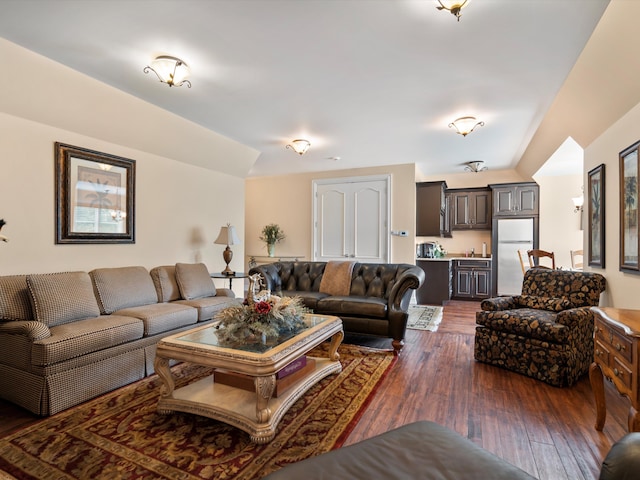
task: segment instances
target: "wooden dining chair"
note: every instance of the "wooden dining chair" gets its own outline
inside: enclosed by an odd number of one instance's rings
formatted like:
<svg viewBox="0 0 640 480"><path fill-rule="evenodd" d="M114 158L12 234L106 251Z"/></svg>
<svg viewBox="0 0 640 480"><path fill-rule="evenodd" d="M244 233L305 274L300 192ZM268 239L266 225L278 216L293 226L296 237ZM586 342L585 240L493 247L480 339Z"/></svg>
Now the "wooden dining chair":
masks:
<svg viewBox="0 0 640 480"><path fill-rule="evenodd" d="M522 250L517 250L518 255L521 267L523 274L524 276L524 274L529 267L525 265L524 258L525 258L527 254L526 251Z"/></svg>
<svg viewBox="0 0 640 480"><path fill-rule="evenodd" d="M577 250L571 250L570 252L572 269L577 270L582 270L583 268L583 251L584 250L581 249Z"/></svg>
<svg viewBox="0 0 640 480"><path fill-rule="evenodd" d="M534 249L532 250L528 250L527 253L529 261L530 268L536 267L541 268L546 268L555 269L555 260L554 253L538 249ZM551 267L544 265L540 265L540 258L551 258Z"/></svg>

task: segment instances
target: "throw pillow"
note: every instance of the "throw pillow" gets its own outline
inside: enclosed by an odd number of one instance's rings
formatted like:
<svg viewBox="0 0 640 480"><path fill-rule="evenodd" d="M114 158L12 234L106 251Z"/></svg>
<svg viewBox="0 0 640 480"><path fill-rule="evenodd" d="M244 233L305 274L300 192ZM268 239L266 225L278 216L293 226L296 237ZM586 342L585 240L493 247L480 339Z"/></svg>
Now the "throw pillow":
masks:
<svg viewBox="0 0 640 480"><path fill-rule="evenodd" d="M569 309L574 308L574 305L569 300L561 298L543 297L528 295L515 296L517 305L522 307L545 310L554 312L558 312Z"/></svg>
<svg viewBox="0 0 640 480"><path fill-rule="evenodd" d="M31 309L31 299L27 284L27 275L10 275L0 277L0 322L5 321L14 321L21 320L26 321L35 319Z"/></svg>
<svg viewBox="0 0 640 480"><path fill-rule="evenodd" d="M60 273L29 275L26 280L30 292L32 307L36 319L50 327L88 318L100 317L100 310L94 292L92 282L87 272L67 272Z"/></svg>
<svg viewBox="0 0 640 480"><path fill-rule="evenodd" d="M216 288L205 264L201 263L193 264L177 263L175 271L176 275L176 279L182 298L186 300L190 300L207 297L211 297L216 295Z"/></svg>

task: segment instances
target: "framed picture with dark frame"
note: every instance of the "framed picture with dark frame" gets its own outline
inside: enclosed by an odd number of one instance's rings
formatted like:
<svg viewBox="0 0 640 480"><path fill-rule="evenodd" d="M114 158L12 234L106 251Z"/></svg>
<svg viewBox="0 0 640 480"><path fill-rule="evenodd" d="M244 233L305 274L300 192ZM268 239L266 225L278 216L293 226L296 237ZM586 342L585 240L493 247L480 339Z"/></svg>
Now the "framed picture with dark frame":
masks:
<svg viewBox="0 0 640 480"><path fill-rule="evenodd" d="M638 231L639 218L638 203L638 175L640 170L639 153L640 141L622 151L619 156L620 206L620 240L619 269L624 272L635 273L640 273L640 267L638 253L640 245Z"/></svg>
<svg viewBox="0 0 640 480"><path fill-rule="evenodd" d="M588 172L588 265L601 268L605 268L605 165L601 164Z"/></svg>
<svg viewBox="0 0 640 480"><path fill-rule="evenodd" d="M84 244L135 243L135 160L129 159L57 142L55 142L56 213L56 244Z"/></svg>

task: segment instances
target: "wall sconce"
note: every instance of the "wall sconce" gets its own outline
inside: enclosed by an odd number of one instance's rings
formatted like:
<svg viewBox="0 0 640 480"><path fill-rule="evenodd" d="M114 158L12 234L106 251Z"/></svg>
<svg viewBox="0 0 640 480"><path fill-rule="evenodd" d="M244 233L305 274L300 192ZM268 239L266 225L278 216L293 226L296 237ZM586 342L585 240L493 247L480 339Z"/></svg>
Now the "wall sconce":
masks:
<svg viewBox="0 0 640 480"><path fill-rule="evenodd" d="M465 170L470 172L477 173L479 172L488 170L488 167L484 166L484 161L471 161L466 163Z"/></svg>
<svg viewBox="0 0 640 480"><path fill-rule="evenodd" d="M572 201L574 205L574 213L581 213L583 210L584 198L583 194L578 197L574 197L573 196Z"/></svg>
<svg viewBox="0 0 640 480"><path fill-rule="evenodd" d="M293 150L300 155L304 155L310 146L310 142L304 139L295 139L297 140L293 140L290 144L286 145L286 148L289 148Z"/></svg>
<svg viewBox="0 0 640 480"><path fill-rule="evenodd" d="M462 8L463 8L468 4L469 0L437 0L440 6L435 7L439 10L445 10L449 11L456 17L458 22L460 20L461 12Z"/></svg>
<svg viewBox="0 0 640 480"><path fill-rule="evenodd" d="M9 238L4 235L0 235L0 240L4 242L8 242ZM0 219L0 231L5 224L6 226L6 222L3 220L5 219Z"/></svg>
<svg viewBox="0 0 640 480"><path fill-rule="evenodd" d="M144 73L149 73L149 71L153 71L157 76L160 82L168 84L170 87L175 86L179 87L185 84L191 89L191 82L185 79L190 75L190 70L187 64L177 57L167 56L158 56L152 61L150 66L147 66L143 69Z"/></svg>
<svg viewBox="0 0 640 480"><path fill-rule="evenodd" d="M228 267L233 257L233 253L229 246L230 245L240 244L240 241L236 233L235 228L229 224L225 226L221 227L219 234L213 244L227 245L223 253L223 258L226 263L226 268L220 273L231 276L236 274Z"/></svg>
<svg viewBox="0 0 640 480"><path fill-rule="evenodd" d="M483 126L486 124L482 121L477 121L476 117L470 116L464 116L466 117L461 117L455 120L448 125L449 128L454 127L459 134L465 136L472 132L477 126Z"/></svg>

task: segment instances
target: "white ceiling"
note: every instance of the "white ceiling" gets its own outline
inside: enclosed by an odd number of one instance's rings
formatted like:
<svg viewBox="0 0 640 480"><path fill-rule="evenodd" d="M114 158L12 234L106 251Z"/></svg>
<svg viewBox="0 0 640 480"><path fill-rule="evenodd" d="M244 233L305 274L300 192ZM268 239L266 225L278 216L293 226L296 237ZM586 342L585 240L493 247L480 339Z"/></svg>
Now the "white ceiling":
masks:
<svg viewBox="0 0 640 480"><path fill-rule="evenodd" d="M466 161L483 160L490 169L512 168L516 165L608 4L608 0L471 0L459 23L450 13L436 10L434 0L1 0L0 36L262 152L249 175L255 176L407 163L416 163L424 175L462 172ZM160 53L180 57L191 66L193 88L169 88L141 70ZM487 123L464 138L446 126L455 118L472 114ZM309 152L302 157L284 148L288 141L301 137L311 141ZM5 73L5 81L21 81Z"/></svg>

